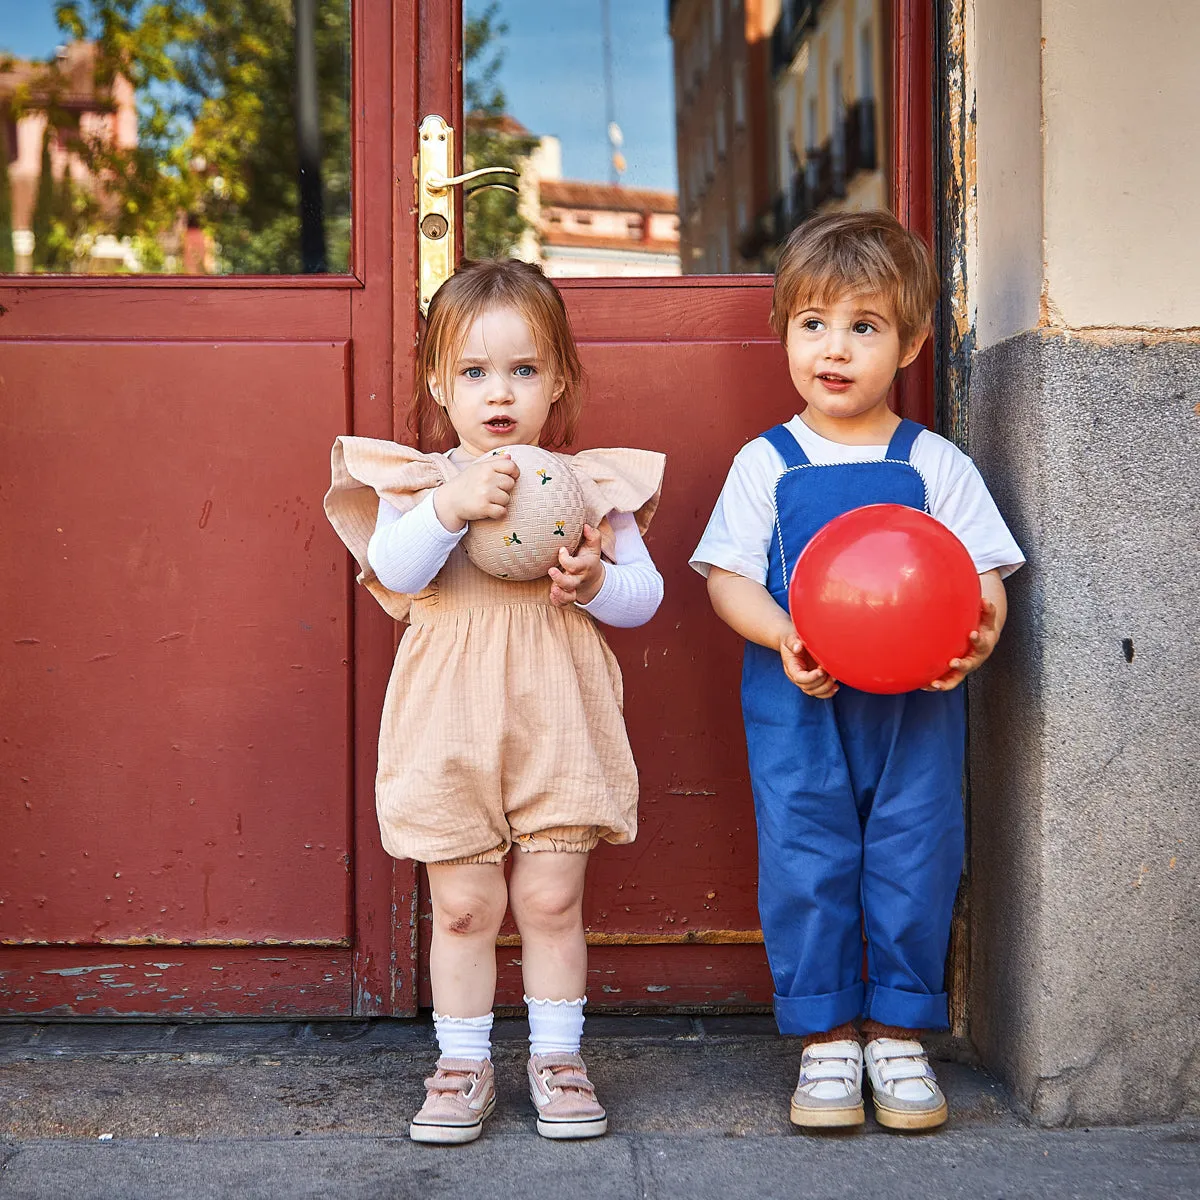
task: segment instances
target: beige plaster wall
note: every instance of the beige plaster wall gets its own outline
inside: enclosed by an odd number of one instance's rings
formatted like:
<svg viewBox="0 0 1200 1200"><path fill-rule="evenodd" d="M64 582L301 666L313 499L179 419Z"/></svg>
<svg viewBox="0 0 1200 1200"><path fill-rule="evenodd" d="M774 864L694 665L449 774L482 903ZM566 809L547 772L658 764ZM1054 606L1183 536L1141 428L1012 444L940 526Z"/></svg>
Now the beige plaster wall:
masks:
<svg viewBox="0 0 1200 1200"><path fill-rule="evenodd" d="M1043 217L1040 45L1042 0L981 0L967 9L964 35L968 40L968 89L973 83L976 96L975 141L976 206L973 215L977 243L970 289L976 296L976 346L981 349L1038 325L1043 277Z"/></svg>
<svg viewBox="0 0 1200 1200"><path fill-rule="evenodd" d="M1043 57L1045 286L1048 324L1072 327L1200 327L1200 4L1195 0L1141 0L1136 6L1117 0L1042 0ZM979 9L1003 10L1003 20L1025 0L980 0ZM989 96L989 104L1005 103L1002 96Z"/></svg>

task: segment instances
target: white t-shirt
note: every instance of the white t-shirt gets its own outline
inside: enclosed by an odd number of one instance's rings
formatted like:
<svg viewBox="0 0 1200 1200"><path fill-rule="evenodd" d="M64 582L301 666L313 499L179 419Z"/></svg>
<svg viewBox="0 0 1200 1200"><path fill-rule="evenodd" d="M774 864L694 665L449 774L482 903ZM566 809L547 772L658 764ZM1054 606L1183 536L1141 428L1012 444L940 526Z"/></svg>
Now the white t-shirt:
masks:
<svg viewBox="0 0 1200 1200"><path fill-rule="evenodd" d="M768 556L775 525L774 486L786 464L772 445L760 436L749 443L736 455L705 532L689 563L706 578L713 565L766 585L768 574ZM915 439L909 460L925 481L930 514L945 525L964 543L980 574L997 568L1003 578L1023 566L1024 558L971 459L949 441L925 429ZM814 465L883 460L888 446L845 445L826 439L809 428L797 415L785 424Z"/></svg>

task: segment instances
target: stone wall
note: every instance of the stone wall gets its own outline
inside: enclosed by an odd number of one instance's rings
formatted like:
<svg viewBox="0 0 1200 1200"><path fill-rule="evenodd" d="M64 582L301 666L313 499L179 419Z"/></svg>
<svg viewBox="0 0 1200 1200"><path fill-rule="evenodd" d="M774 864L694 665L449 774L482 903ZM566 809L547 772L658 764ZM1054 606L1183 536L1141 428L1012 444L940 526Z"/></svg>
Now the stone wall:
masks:
<svg viewBox="0 0 1200 1200"><path fill-rule="evenodd" d="M1019 334L974 355L969 383L969 447L1031 562L1009 584L1011 619L995 658L971 683L971 1035L983 1058L1041 1123L1144 1122L1200 1112L1200 615L1200 338L1077 337L1043 330Z"/></svg>

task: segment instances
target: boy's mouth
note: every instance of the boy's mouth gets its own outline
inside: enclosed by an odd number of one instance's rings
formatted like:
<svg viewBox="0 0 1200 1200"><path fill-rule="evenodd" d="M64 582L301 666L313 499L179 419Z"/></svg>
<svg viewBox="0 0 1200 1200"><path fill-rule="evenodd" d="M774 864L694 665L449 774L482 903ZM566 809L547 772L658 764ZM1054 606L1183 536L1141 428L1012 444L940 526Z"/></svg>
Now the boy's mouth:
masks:
<svg viewBox="0 0 1200 1200"><path fill-rule="evenodd" d="M828 388L832 390L843 390L851 385L853 381L850 379L837 373L827 372L817 374L817 378Z"/></svg>

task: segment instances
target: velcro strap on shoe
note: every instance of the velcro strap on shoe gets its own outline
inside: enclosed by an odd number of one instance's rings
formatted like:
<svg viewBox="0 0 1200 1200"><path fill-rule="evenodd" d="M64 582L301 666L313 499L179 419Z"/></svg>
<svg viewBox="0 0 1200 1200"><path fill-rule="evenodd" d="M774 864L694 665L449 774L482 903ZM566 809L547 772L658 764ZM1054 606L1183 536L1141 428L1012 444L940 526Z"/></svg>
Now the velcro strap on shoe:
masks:
<svg viewBox="0 0 1200 1200"><path fill-rule="evenodd" d="M888 1059L909 1057L916 1058L926 1057L926 1053L923 1046L919 1041L884 1038L878 1038L869 1043L869 1050L873 1058L877 1061Z"/></svg>
<svg viewBox="0 0 1200 1200"><path fill-rule="evenodd" d="M837 1080L852 1084L858 1079L858 1072L855 1064L846 1060L819 1060L821 1061L803 1063L800 1074L800 1085L820 1081Z"/></svg>
<svg viewBox="0 0 1200 1200"><path fill-rule="evenodd" d="M468 1076L451 1076L440 1074L424 1079L424 1085L427 1092L442 1094L466 1093L469 1089L472 1079Z"/></svg>
<svg viewBox="0 0 1200 1200"><path fill-rule="evenodd" d="M556 1071L548 1071L546 1081L548 1087L560 1090L571 1089L594 1094L595 1088L587 1076L572 1069L564 1069Z"/></svg>
<svg viewBox="0 0 1200 1200"><path fill-rule="evenodd" d="M434 1075L423 1080L427 1091L448 1094L460 1092L465 1094L475 1080L479 1065L468 1060L440 1059L436 1065Z"/></svg>
<svg viewBox="0 0 1200 1200"><path fill-rule="evenodd" d="M879 1064L879 1076L886 1083L915 1079L924 1079L935 1081L936 1077L928 1063L898 1061L894 1062L889 1061Z"/></svg>

